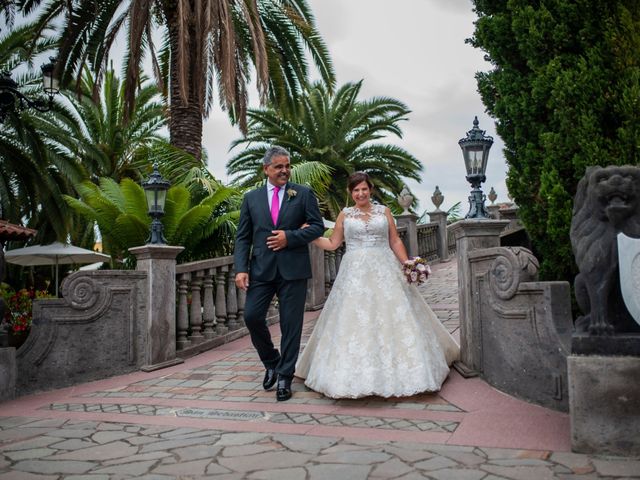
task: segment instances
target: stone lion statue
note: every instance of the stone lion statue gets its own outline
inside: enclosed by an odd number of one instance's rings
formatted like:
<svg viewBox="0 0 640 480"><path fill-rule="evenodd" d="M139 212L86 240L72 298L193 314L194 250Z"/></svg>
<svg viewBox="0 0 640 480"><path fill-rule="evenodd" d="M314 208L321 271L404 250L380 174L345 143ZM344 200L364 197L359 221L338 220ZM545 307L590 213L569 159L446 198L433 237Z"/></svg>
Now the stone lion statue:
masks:
<svg viewBox="0 0 640 480"><path fill-rule="evenodd" d="M579 271L574 284L577 303L584 315L576 320L576 331L598 335L638 331L638 325L626 309L620 289L617 244L617 233L622 232L631 237L640 238L640 168L632 166L612 166L604 168L596 166L588 168L585 175L579 182L575 198L570 234L573 251Z"/></svg>

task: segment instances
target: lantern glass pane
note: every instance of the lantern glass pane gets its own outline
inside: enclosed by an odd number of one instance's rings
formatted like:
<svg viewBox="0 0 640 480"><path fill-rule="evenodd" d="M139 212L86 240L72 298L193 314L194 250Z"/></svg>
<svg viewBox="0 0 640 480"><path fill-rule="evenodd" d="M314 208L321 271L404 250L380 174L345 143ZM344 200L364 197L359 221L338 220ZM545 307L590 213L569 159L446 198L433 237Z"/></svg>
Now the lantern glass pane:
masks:
<svg viewBox="0 0 640 480"><path fill-rule="evenodd" d="M152 212L156 210L154 210L155 198L155 191L150 189L144 189L147 202L147 204L149 212Z"/></svg>
<svg viewBox="0 0 640 480"><path fill-rule="evenodd" d="M160 212L164 212L167 191L166 189L162 189L157 191L157 199L158 211Z"/></svg>
<svg viewBox="0 0 640 480"><path fill-rule="evenodd" d="M480 148L476 147L472 147L469 151L471 174L481 174L483 169L483 151L481 147Z"/></svg>

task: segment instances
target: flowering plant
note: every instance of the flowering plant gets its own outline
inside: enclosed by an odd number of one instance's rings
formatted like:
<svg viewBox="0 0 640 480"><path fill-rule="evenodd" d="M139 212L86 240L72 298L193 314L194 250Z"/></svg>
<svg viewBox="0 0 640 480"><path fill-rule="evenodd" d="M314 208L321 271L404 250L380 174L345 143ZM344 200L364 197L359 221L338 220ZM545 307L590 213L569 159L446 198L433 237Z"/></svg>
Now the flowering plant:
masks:
<svg viewBox="0 0 640 480"><path fill-rule="evenodd" d="M45 290L23 289L16 291L10 288L0 288L0 292L5 302L5 312L3 321L9 325L13 333L17 333L26 331L30 329L32 321L32 304L34 299L54 298Z"/></svg>
<svg viewBox="0 0 640 480"><path fill-rule="evenodd" d="M405 261L402 266L403 272L409 283L416 283L420 284L425 282L431 273L430 267L424 259L420 257L414 257Z"/></svg>
<svg viewBox="0 0 640 480"><path fill-rule="evenodd" d="M287 200L289 200L297 195L297 191L292 188L289 188L286 192L288 197Z"/></svg>

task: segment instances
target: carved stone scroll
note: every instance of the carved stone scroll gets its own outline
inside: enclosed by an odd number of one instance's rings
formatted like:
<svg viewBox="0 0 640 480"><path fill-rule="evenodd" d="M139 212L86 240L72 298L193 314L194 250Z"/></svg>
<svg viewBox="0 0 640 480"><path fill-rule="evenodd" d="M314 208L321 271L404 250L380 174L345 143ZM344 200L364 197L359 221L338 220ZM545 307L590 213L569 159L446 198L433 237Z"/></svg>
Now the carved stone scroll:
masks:
<svg viewBox="0 0 640 480"><path fill-rule="evenodd" d="M62 282L62 299L37 300L33 304L33 324L28 339L18 350L16 355L17 373L16 388L18 396L38 391L62 387L134 371L144 364L146 351L145 298L146 273L133 271L94 271L74 273Z"/></svg>

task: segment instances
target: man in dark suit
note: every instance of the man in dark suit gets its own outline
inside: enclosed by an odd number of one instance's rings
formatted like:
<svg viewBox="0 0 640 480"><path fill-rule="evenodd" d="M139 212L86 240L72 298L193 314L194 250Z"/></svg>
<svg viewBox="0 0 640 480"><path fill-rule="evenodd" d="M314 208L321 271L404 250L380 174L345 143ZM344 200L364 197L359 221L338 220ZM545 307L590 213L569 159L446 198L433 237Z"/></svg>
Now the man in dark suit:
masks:
<svg viewBox="0 0 640 480"><path fill-rule="evenodd" d="M244 314L244 319L254 345L266 369L263 386L268 391L277 382L276 397L279 402L291 398L291 384L300 347L307 282L311 272L308 244L323 234L323 224L317 201L312 191L307 187L289 182L290 172L290 155L284 148L273 146L264 154L263 168L267 178L267 184L245 194L241 209L234 254L236 286L247 291ZM278 297L281 335L280 353L274 346L266 321L266 312L275 293ZM299 228L304 224L309 225L303 229Z"/></svg>

